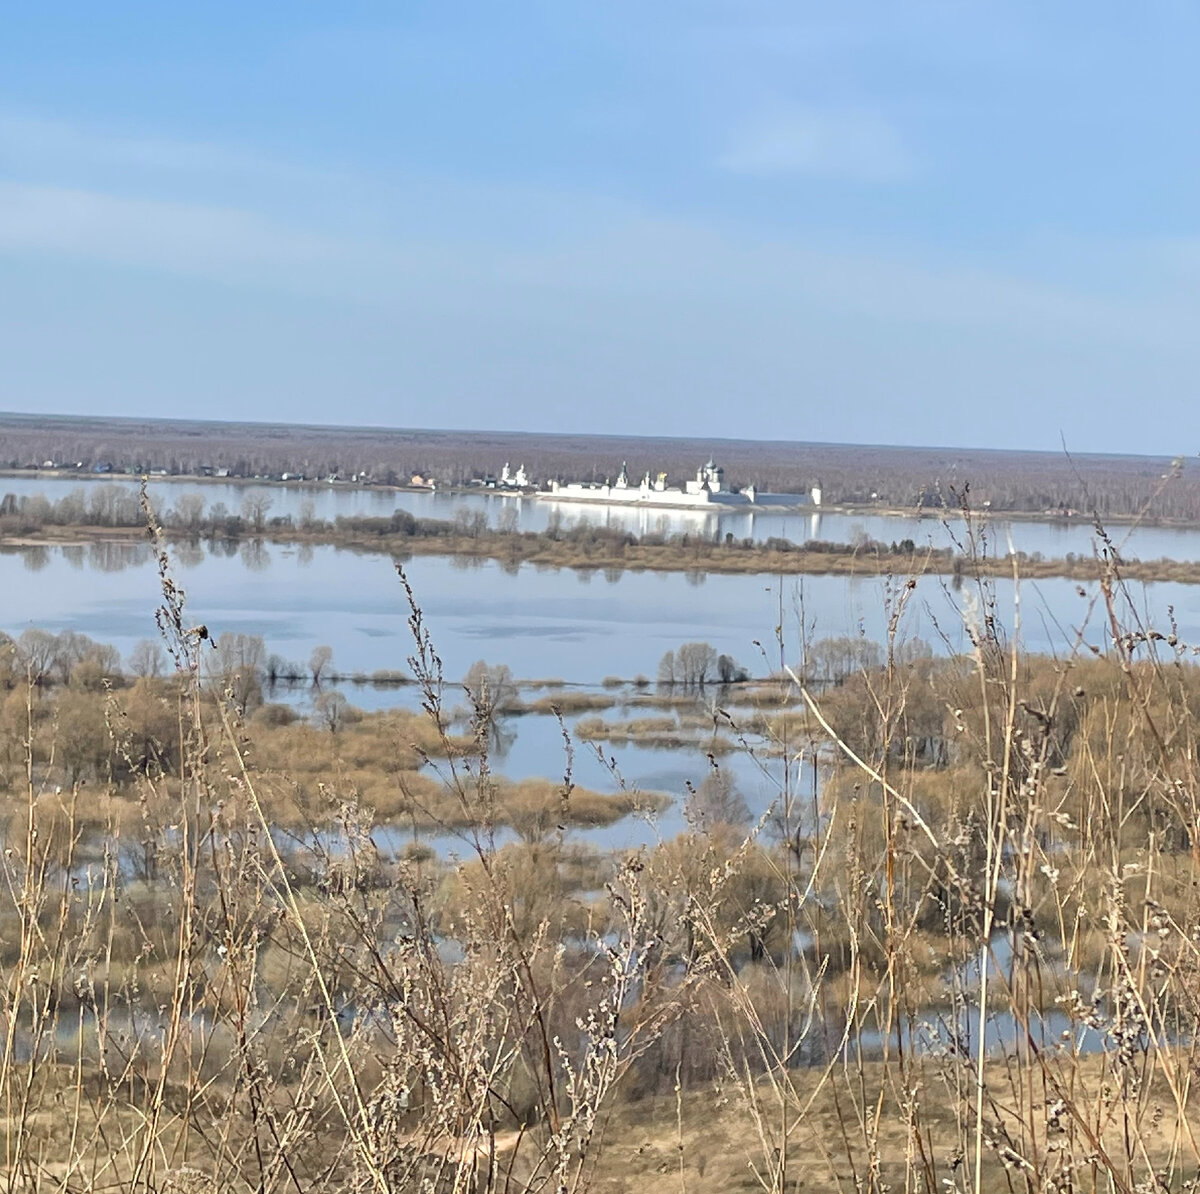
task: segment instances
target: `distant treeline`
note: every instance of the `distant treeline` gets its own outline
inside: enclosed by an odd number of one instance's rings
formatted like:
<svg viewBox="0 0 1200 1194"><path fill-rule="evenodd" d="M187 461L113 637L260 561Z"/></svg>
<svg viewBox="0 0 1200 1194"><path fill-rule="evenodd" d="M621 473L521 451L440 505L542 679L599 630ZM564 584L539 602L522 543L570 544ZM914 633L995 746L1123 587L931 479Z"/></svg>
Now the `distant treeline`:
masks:
<svg viewBox="0 0 1200 1194"><path fill-rule="evenodd" d="M124 661L116 648L73 630L55 632L30 626L14 638L0 630L0 693L27 682L38 689L66 685L87 689L121 686L138 678L165 676L173 670L173 664L159 639L147 638L136 643ZM256 690L255 703L261 703L262 692L309 686L319 690L323 685L343 683L370 684L386 687L411 683L408 671L381 669L370 672L339 672L333 664L333 649L325 644L314 647L305 661L296 661L269 650L262 636L226 631L211 640L212 651L203 653L204 677L232 684L240 691Z"/></svg>
<svg viewBox="0 0 1200 1194"><path fill-rule="evenodd" d="M606 479L626 461L631 476L665 470L675 484L693 476L698 465L711 456L724 466L729 485L802 493L819 480L827 503L907 508L955 505L966 490L973 506L1028 513L1065 512L1124 518L1146 511L1150 517L1200 521L1200 465L1188 460L1176 467L1166 458L996 451L688 439L639 439L635 438L269 426L265 425L52 418L0 416L0 467L25 469L52 462L132 473L163 470L172 475L197 475L206 470L228 470L232 477L278 476L285 472L310 477L365 477L376 484L405 484L416 474L455 486L498 471L503 463L523 464L532 478Z"/></svg>
<svg viewBox="0 0 1200 1194"><path fill-rule="evenodd" d="M886 554L912 555L918 549L911 538L889 544L860 537L851 545L812 540L802 545L777 536L761 541L724 534L646 532L639 536L624 529L595 525L585 519L569 523L558 510L553 510L544 531L519 531L511 518L492 528L483 510L458 509L450 520L421 518L399 508L388 516L348 515L325 521L302 509L300 515L271 516L270 494L249 492L236 512L220 501L207 506L201 493L183 493L174 505L155 511L163 528L186 537L231 540L247 537L311 538L316 541L365 543L374 540L448 540L510 545L562 544L611 550L638 547L727 548L750 552L790 553L799 550L831 555ZM115 485L73 490L54 502L41 494L26 495L4 494L0 499L0 535L32 535L52 527L81 528L143 529L146 521L136 489Z"/></svg>

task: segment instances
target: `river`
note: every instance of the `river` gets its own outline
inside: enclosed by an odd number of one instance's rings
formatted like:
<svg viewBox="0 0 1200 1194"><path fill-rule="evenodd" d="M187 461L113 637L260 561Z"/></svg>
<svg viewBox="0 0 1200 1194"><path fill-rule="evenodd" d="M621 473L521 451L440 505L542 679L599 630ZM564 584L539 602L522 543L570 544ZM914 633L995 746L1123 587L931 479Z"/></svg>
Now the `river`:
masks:
<svg viewBox="0 0 1200 1194"><path fill-rule="evenodd" d="M490 561L419 555L404 565L450 679L457 680L476 659L507 663L518 678L598 685L605 677L653 677L663 652L690 641L706 641L763 676L783 661L797 662L802 623L808 639L861 634L877 642L885 639L895 583L884 577L820 575L776 579L768 576L639 572L593 573L526 565L514 570ZM390 558L324 546L266 545L251 541L226 552L184 548L177 556L177 575L188 595L190 614L217 633L227 630L262 635L272 651L303 660L318 643L333 646L336 669L349 673L403 668L412 646L404 594ZM84 547L45 546L0 552L0 627L14 635L29 625L82 631L127 653L139 639L153 635L159 584L150 553L143 545L100 543ZM1022 643L1031 651L1063 650L1082 623L1097 587L1062 578L1022 583ZM939 650L967 650L973 585L956 592L948 577L919 577L899 626L900 639L919 637ZM1165 581L1131 588L1133 603L1163 629L1171 607L1183 637L1194 640L1200 633L1200 587ZM998 621L1012 628L1014 609L1012 582L1002 579L994 584ZM1094 613L1084 630L1087 643L1107 647L1102 620Z"/></svg>

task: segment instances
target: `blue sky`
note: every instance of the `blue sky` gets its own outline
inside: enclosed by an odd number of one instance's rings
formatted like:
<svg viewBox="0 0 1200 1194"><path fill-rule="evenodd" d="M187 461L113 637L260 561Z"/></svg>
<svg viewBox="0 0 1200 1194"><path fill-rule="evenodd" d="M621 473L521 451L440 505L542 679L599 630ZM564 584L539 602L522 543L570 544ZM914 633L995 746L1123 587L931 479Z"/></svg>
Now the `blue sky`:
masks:
<svg viewBox="0 0 1200 1194"><path fill-rule="evenodd" d="M1199 10L1190 4L669 2L365 4L55 4L8 6L0 46L0 409L445 427L1048 448L1185 454L1200 448L1200 139Z"/></svg>

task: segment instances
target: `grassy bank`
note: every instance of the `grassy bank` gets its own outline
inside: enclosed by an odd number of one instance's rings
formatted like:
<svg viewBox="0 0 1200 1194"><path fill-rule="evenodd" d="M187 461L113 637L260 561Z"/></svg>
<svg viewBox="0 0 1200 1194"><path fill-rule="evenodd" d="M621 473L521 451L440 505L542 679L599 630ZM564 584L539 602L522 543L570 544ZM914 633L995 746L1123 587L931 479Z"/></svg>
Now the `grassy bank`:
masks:
<svg viewBox="0 0 1200 1194"><path fill-rule="evenodd" d="M388 520L346 519L339 525L305 529L287 526L221 528L216 536L221 543L249 541L332 547L405 559L426 554L481 561L494 560L511 569L526 565L620 574L625 571L654 571L696 574L830 575L924 575L1000 577L1012 576L1015 564L1024 578L1033 580L1057 577L1087 581L1096 579L1108 565L1089 555L1051 559L1019 553L1015 558L981 551L968 560L955 548L918 548L907 541L890 544L875 542L853 545L813 541L797 544L779 540L719 542L696 536L642 537L590 527L570 532L514 532L480 529L463 534L444 522L428 533L392 532ZM97 542L144 543L141 528L84 524L29 526L5 529L0 519L0 551L51 545L84 545ZM1200 562L1122 559L1116 548L1103 548L1120 578L1135 582L1200 583ZM166 529L169 542L200 545L215 538L190 529Z"/></svg>

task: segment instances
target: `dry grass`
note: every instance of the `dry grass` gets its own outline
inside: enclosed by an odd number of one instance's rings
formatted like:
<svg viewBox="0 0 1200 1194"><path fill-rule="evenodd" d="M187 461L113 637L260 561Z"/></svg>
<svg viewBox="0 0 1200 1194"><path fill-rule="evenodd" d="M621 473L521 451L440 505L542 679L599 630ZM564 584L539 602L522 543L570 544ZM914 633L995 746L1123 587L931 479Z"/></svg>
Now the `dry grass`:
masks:
<svg viewBox="0 0 1200 1194"><path fill-rule="evenodd" d="M574 735L582 741L604 741L616 745L634 745L664 749L690 749L716 755L724 755L740 749L739 743L725 735L715 732L713 719L700 716L684 717L645 717L612 722L596 717L579 719L574 728Z"/></svg>
<svg viewBox="0 0 1200 1194"><path fill-rule="evenodd" d="M719 542L703 537L676 536L668 540L602 532L573 538L544 533L485 530L461 535L449 524L434 526L425 534L391 533L385 525L379 529L358 529L351 521L309 529L281 526L239 527L232 538L286 544L326 545L405 560L420 555L452 556L467 561L495 560L511 570L524 565L604 573L615 579L625 571L681 572L691 574L893 576L1008 577L1015 562L1026 580L1057 578L1088 580L1096 578L1097 562L1087 555L1058 558L1021 555L1014 560L1003 554L980 554L965 566L962 555L953 548L916 548L876 542L860 545L826 542L755 541ZM19 521L0 530L0 543L12 548L42 545L83 545L95 542L118 544L140 542L137 528L101 525L27 525ZM1121 574L1127 582L1200 584L1200 562L1135 558L1121 561ZM198 539L195 530L171 531L181 550ZM222 529L213 533L223 540L231 535Z"/></svg>
<svg viewBox="0 0 1200 1194"><path fill-rule="evenodd" d="M96 696L127 757L101 793L54 780L89 743L33 684L14 687L3 709L10 801L0 892L0 1081L9 1190L495 1191L708 1190L1015 1191L1192 1189L1200 1173L1194 1086L1200 1013L1199 672L1176 632L1131 621L1115 563L1104 568L1096 614L1111 631L1112 648L1099 658L1067 642L1056 659L1028 658L979 617L968 657L914 660L897 651L909 588L897 589L880 661L816 695L796 676L789 696L761 701L778 801L748 829L719 784L706 793L708 822L652 849L607 858L573 844L568 827L624 816L647 798L582 792L570 778L510 784L491 773L491 709L474 708L461 734L441 706L439 665L414 598L410 626L427 721L400 713L347 722L335 733L239 716L236 701L207 694L196 666L198 647L163 554L163 633L179 671L171 684ZM418 843L396 855L379 846L377 817L456 830L462 861L444 861ZM152 723L164 735L168 711L175 744L134 755ZM688 718L659 714L642 730L698 729ZM816 766L821 782L800 786L800 761ZM975 609L995 610L982 575Z"/></svg>

